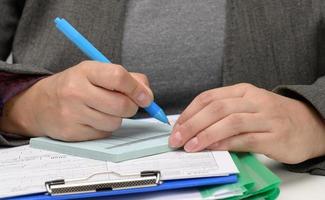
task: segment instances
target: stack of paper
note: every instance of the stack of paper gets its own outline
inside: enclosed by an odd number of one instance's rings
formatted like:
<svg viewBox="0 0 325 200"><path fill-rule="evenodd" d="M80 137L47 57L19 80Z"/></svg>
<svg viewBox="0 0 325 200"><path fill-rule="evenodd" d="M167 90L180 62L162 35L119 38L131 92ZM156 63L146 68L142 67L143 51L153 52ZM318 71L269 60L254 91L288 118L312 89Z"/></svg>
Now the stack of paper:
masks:
<svg viewBox="0 0 325 200"><path fill-rule="evenodd" d="M33 141L45 148L61 151L70 154L75 154L96 159L106 156L103 160L111 159L115 161L127 160L117 163L109 161L102 161L68 155L44 150L34 149L28 146L5 149L0 149L0 177L1 182L0 193L0 198L7 197L23 198L34 199L51 199L50 195L43 195L46 191L44 184L47 181L59 179L82 179L103 172L116 172L122 175L138 174L142 171L155 170L161 173L160 185L142 189L129 189L125 191L108 191L90 192L82 194L71 194L54 197L56 199L97 198L110 196L110 199L148 199L152 200L173 199L202 199L206 200L217 199L275 199L279 194L279 188L280 180L251 154L247 153L240 153L236 154L223 151L208 151L196 153L187 153L181 150L164 153L161 152L173 150L168 148L167 138L172 128L160 125L150 119L135 122L127 120L122 129L117 132L112 140L107 139L82 143L72 144L42 138ZM104 174L96 177L96 181L111 180L118 179L112 174ZM174 121L178 116L172 116L170 120ZM134 157L142 157L132 160L128 160ZM146 155L161 153L157 155L147 156ZM185 188L184 181L188 184ZM125 194L120 197L115 195ZM45 145L48 141L49 146ZM163 190L165 192L157 192Z"/></svg>
<svg viewBox="0 0 325 200"><path fill-rule="evenodd" d="M172 128L171 126L155 121L154 122L146 120L138 120L124 119L121 128L113 133L110 137L98 140L79 142L65 142L56 140L46 137L33 138L30 142L30 145L35 148L54 151L57 152L87 158L106 161L118 162L166 152L174 150L168 146L168 138L171 132Z"/></svg>
<svg viewBox="0 0 325 200"><path fill-rule="evenodd" d="M230 153L237 166L240 172L238 182L230 184L197 188L156 193L146 194L133 195L126 198L129 200L135 200L139 199L144 200L166 200L164 199L173 200L187 199L192 200L211 200L218 199L237 200L244 199L273 200L277 198L280 192L279 187L281 180L255 158L255 156L249 153ZM111 200L122 200L127 197L116 197Z"/></svg>
<svg viewBox="0 0 325 200"><path fill-rule="evenodd" d="M161 179L164 180L221 176L238 173L237 169L233 162L229 153L225 152L210 151L190 154L182 151L176 151L124 162L118 163L99 161L71 156L47 151L30 148L29 146L23 146L14 148L0 150L0 172L1 182L7 184L1 184L0 191L0 198L4 197L22 195L45 192L44 182L56 179L76 179L86 177L99 172L113 171L122 174L131 174L146 170L160 170L162 175ZM112 177L104 177L107 178L114 178Z"/></svg>
<svg viewBox="0 0 325 200"><path fill-rule="evenodd" d="M219 186L214 186L202 188L200 190L203 199L216 199L225 198L230 200L245 199L265 199L269 200L276 199L280 192L279 187L281 180L262 164L255 158L255 156L249 153L231 153L232 157L236 164L240 172L239 177L239 181L236 183Z"/></svg>

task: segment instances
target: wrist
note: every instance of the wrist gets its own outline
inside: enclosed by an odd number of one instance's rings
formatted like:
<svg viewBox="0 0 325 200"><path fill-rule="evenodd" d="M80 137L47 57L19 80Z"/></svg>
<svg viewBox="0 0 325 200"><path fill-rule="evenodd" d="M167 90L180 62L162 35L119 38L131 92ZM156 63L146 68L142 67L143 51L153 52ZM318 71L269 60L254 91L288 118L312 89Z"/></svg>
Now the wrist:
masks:
<svg viewBox="0 0 325 200"><path fill-rule="evenodd" d="M0 126L1 130L6 132L24 136L32 137L37 136L41 136L40 132L36 131L35 124L35 120L34 113L38 111L36 111L37 107L34 106L37 99L39 95L38 95L40 87L40 82L43 80L40 80L29 88L19 93L10 99L4 104L2 116L0 119Z"/></svg>
<svg viewBox="0 0 325 200"><path fill-rule="evenodd" d="M314 154L312 158L323 156L325 155L325 120L323 119L321 119L320 126L320 130L319 135L320 135L317 141L319 144L320 145L315 145L316 147L316 149ZM318 149L317 147L318 146Z"/></svg>
<svg viewBox="0 0 325 200"><path fill-rule="evenodd" d="M311 140L314 141L310 144L312 148L313 146L313 150L311 153L310 158L313 158L323 156L325 155L325 120L319 114L318 112L311 107L307 105L308 108L311 113L311 118L314 119L310 122L306 124L308 124L307 126L311 127L308 132L309 132Z"/></svg>

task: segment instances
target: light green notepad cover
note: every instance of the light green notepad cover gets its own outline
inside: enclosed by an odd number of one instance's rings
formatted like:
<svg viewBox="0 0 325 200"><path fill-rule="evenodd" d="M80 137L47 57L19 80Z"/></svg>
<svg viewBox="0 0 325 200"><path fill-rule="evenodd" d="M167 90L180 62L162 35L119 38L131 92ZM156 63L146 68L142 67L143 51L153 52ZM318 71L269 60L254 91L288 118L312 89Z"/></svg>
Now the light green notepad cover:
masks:
<svg viewBox="0 0 325 200"><path fill-rule="evenodd" d="M241 199L260 200L273 200L277 198L280 192L278 187L281 182L280 178L273 173L259 161L257 160L255 156L250 153L231 153L231 155L239 171L240 171L237 183L219 186L214 186L201 188L200 191L203 198L207 198L213 196L214 193L221 189L228 188L232 189L241 188L244 193L243 195L227 198L227 200L237 200Z"/></svg>
<svg viewBox="0 0 325 200"><path fill-rule="evenodd" d="M117 162L161 153L173 150L168 145L168 138L172 129L171 126L156 122L151 122L140 120L123 119L121 128L113 133L110 137L104 139L81 142L66 142L50 139L52 138L45 137L31 138L30 143L31 147L72 155L88 158L99 160Z"/></svg>

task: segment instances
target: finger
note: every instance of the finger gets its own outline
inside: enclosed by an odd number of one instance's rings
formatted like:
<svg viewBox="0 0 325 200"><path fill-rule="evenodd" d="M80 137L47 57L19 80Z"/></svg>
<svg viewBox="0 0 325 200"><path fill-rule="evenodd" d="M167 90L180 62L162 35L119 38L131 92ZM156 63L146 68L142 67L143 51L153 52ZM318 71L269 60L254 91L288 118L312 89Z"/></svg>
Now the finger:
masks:
<svg viewBox="0 0 325 200"><path fill-rule="evenodd" d="M253 87L249 84L237 84L235 85L218 88L206 91L197 96L182 113L178 119L176 123L181 124L188 120L188 119L196 113L200 111L204 107L213 101L228 98L235 98L244 96L244 95L249 87Z"/></svg>
<svg viewBox="0 0 325 200"><path fill-rule="evenodd" d="M105 138L110 136L111 134L111 132L109 132L97 130L90 126L80 124L72 128L66 128L61 135L55 134L53 138L60 140L67 141L72 141L76 142L81 141L85 141L99 139Z"/></svg>
<svg viewBox="0 0 325 200"><path fill-rule="evenodd" d="M106 138L111 136L111 132L104 131L98 130L90 126L84 125L83 124L83 129L80 131L81 137L80 136L81 141L90 140L101 139Z"/></svg>
<svg viewBox="0 0 325 200"><path fill-rule="evenodd" d="M147 89L150 93L150 94L153 98L153 94L151 89L150 88L150 84L148 79L146 75L140 73L136 73L132 72L131 75L134 78L146 88L147 88Z"/></svg>
<svg viewBox="0 0 325 200"><path fill-rule="evenodd" d="M137 104L142 107L146 107L151 103L153 99L152 92L146 87L131 76L129 72L120 65L100 63L101 62L88 61L83 64L86 65L92 65L89 67L89 72L87 75L88 80L93 84L104 88L110 90L114 91L115 90L123 93L128 96Z"/></svg>
<svg viewBox="0 0 325 200"><path fill-rule="evenodd" d="M189 152L201 151L202 150L214 143L225 139L242 133L255 132L270 132L271 128L270 124L259 114L251 113L236 113L230 115L218 122L200 132L200 133L185 144L184 149Z"/></svg>
<svg viewBox="0 0 325 200"><path fill-rule="evenodd" d="M270 133L260 132L262 133L246 133L234 136L218 142L211 145L207 147L207 149L214 150L236 151L237 152L250 152L267 154L268 151L269 153L270 145L270 136L269 138Z"/></svg>
<svg viewBox="0 0 325 200"><path fill-rule="evenodd" d="M101 131L110 132L114 131L120 127L122 122L122 118L113 116L100 112L88 107L84 109L83 120L80 122L83 124L89 125L90 126L97 130Z"/></svg>
<svg viewBox="0 0 325 200"><path fill-rule="evenodd" d="M90 85L88 90L88 94L85 98L85 102L84 103L88 106L98 111L111 115L118 117L130 117L136 114L138 107L129 97L121 93L117 92L110 91L96 86Z"/></svg>
<svg viewBox="0 0 325 200"><path fill-rule="evenodd" d="M241 98L233 98L229 99L216 100L212 102L206 106L200 111L183 123L174 128L170 138L170 145L176 148L182 146L190 139L196 135L201 131L205 129L220 120L231 114L236 113L255 113L258 109L256 105L249 101L245 99Z"/></svg>
<svg viewBox="0 0 325 200"><path fill-rule="evenodd" d="M133 73L130 73L133 78L134 78L139 82L149 87L150 83L149 85L149 81L146 75L145 74L132 72Z"/></svg>

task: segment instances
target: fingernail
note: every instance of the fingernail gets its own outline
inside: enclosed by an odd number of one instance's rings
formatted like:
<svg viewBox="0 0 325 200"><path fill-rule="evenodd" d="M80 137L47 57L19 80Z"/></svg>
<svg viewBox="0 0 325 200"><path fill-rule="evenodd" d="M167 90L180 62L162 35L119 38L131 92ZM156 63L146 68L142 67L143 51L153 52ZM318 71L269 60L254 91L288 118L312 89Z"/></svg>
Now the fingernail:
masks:
<svg viewBox="0 0 325 200"><path fill-rule="evenodd" d="M184 148L187 152L191 152L195 151L198 147L198 140L196 137L192 139L184 146Z"/></svg>
<svg viewBox="0 0 325 200"><path fill-rule="evenodd" d="M180 132L179 131L175 133L172 137L170 142L170 146L173 148L177 148L181 146L182 144L182 137Z"/></svg>
<svg viewBox="0 0 325 200"><path fill-rule="evenodd" d="M146 103L144 102L148 99L146 94L143 92L142 92L137 96L137 100L142 103Z"/></svg>
<svg viewBox="0 0 325 200"><path fill-rule="evenodd" d="M137 100L139 101L143 101L146 97L145 93L143 92L142 92L138 95Z"/></svg>

